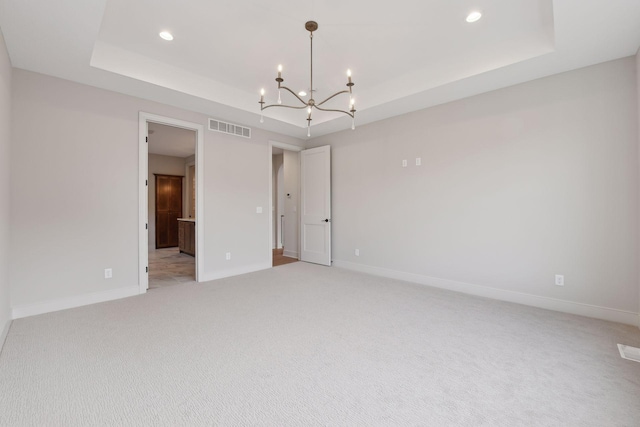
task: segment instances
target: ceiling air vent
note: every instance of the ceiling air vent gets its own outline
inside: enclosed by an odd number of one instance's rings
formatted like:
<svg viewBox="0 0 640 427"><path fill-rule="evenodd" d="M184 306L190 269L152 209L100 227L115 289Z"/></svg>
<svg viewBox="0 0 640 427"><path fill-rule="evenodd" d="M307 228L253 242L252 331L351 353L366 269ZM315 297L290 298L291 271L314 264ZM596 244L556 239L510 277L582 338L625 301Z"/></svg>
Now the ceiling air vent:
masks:
<svg viewBox="0 0 640 427"><path fill-rule="evenodd" d="M225 122L210 118L209 121L209 130L210 130L247 138L251 138L251 128L241 126Z"/></svg>

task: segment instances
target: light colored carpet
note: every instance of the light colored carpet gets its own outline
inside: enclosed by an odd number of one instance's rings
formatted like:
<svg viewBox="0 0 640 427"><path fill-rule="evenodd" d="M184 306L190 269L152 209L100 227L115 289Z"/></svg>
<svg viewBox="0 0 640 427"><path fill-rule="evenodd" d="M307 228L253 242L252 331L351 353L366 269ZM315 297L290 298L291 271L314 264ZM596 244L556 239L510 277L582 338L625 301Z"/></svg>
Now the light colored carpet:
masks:
<svg viewBox="0 0 640 427"><path fill-rule="evenodd" d="M0 361L0 425L123 425L406 426L410 425L527 426L640 426L640 363L621 359L615 344L640 345L640 330L633 327L454 293L373 276L298 262L255 273L197 285L174 285L141 296L13 321Z"/></svg>

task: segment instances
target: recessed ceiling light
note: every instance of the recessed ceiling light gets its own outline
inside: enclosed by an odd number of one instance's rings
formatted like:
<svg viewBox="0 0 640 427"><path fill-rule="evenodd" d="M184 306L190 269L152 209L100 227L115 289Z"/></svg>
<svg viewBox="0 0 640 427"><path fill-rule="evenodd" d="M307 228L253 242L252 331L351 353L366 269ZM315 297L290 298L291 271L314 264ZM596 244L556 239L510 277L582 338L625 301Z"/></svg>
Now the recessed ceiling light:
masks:
<svg viewBox="0 0 640 427"><path fill-rule="evenodd" d="M303 97L307 95L307 92L303 91L301 91L297 94L302 97Z"/></svg>
<svg viewBox="0 0 640 427"><path fill-rule="evenodd" d="M477 11L473 11L475 12L472 12L467 16L466 20L468 23L472 23L478 21L482 16L481 12Z"/></svg>
<svg viewBox="0 0 640 427"><path fill-rule="evenodd" d="M159 33L159 36L163 39L169 41L173 40L173 38L172 34L167 31L163 31Z"/></svg>

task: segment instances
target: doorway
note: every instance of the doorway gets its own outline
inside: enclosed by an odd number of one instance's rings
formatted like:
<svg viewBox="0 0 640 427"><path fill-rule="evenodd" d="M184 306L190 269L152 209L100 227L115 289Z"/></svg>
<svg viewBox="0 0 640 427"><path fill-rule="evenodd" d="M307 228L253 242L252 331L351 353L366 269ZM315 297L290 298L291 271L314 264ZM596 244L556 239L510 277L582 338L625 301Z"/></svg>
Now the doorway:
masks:
<svg viewBox="0 0 640 427"><path fill-rule="evenodd" d="M141 112L139 116L140 195L139 274L140 294L151 288L187 282L197 282L201 274L202 264L198 261L203 255L203 227L195 222L197 217L204 218L202 202L203 196L202 174L204 126L197 124ZM156 196L163 199L156 205Z"/></svg>
<svg viewBox="0 0 640 427"><path fill-rule="evenodd" d="M149 229L149 289L153 289L185 283L195 283L195 218L191 216L183 203L184 199L183 194L188 193L190 189L183 174L188 164L195 159L196 141L196 131L157 123L148 123L149 174L149 211L148 215Z"/></svg>
<svg viewBox="0 0 640 427"><path fill-rule="evenodd" d="M274 256L278 254L276 250L281 249L283 256L297 260L328 266L332 265L331 250L332 222L331 217L331 163L330 146L323 146L309 149L269 140L269 189L271 209L269 255L274 266ZM295 157L294 166L296 178L290 181L290 186L285 185L283 193L285 197L284 222L277 212L277 176L279 168L279 161L274 161L274 151L277 156L281 149L284 153L291 152ZM284 235L282 249L278 247L278 224L281 220ZM287 212L289 212L289 225L296 237L287 239ZM286 184L286 164L283 173ZM291 201L287 206L286 200ZM287 242L291 243L287 249Z"/></svg>
<svg viewBox="0 0 640 427"><path fill-rule="evenodd" d="M301 148L287 144L270 141L270 159L271 179L270 183L271 205L271 243L270 248L273 267L299 261L299 206L300 184L300 154Z"/></svg>

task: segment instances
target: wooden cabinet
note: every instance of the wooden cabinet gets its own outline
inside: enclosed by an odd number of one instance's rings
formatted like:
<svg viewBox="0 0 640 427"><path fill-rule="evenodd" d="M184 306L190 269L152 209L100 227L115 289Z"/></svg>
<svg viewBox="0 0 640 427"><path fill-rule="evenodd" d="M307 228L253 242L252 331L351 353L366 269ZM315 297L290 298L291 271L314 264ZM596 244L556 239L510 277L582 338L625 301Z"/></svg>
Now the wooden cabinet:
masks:
<svg viewBox="0 0 640 427"><path fill-rule="evenodd" d="M180 252L195 256L196 251L195 246L195 222L191 221L178 221L179 225L178 237L179 243L179 248Z"/></svg>
<svg viewBox="0 0 640 427"><path fill-rule="evenodd" d="M182 176L163 175L155 174L156 180L156 198L155 202L156 216L155 228L156 232L156 249L172 247L178 246L178 223L177 219L182 216Z"/></svg>

